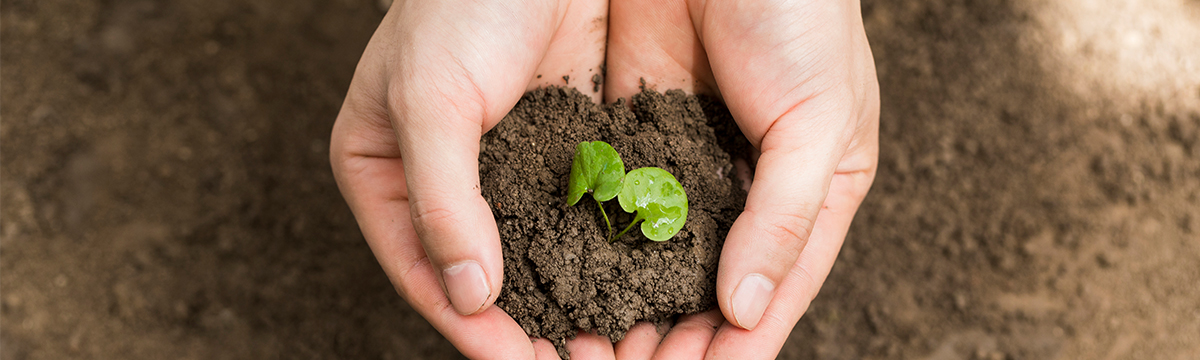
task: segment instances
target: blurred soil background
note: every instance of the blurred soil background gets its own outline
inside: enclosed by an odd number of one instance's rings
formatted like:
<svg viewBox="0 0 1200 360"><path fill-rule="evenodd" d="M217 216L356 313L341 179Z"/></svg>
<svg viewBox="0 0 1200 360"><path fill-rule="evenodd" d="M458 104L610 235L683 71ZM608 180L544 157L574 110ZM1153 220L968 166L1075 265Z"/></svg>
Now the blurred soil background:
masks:
<svg viewBox="0 0 1200 360"><path fill-rule="evenodd" d="M376 0L284 1L2 0L0 12L0 359L441 359L461 356L394 293L369 251L336 188L327 161L328 134L360 55L383 13ZM877 63L882 94L880 171L829 280L779 356L789 359L1195 359L1200 352L1200 0L1103 0L863 0L864 19Z"/></svg>

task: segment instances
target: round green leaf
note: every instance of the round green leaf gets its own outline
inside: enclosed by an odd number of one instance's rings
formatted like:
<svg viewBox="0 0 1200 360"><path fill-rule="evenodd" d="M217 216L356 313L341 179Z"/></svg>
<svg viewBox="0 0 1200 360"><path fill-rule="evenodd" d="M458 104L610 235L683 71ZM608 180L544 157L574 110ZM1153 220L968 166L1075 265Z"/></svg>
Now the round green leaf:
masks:
<svg viewBox="0 0 1200 360"><path fill-rule="evenodd" d="M625 169L619 155L611 145L601 141L589 142L584 141L577 145L577 149L572 164L568 187L568 205L575 205L585 193L590 192L597 201L605 201L610 200L620 192L622 178L625 174Z"/></svg>
<svg viewBox="0 0 1200 360"><path fill-rule="evenodd" d="M627 212L637 212L637 217L644 219L641 228L644 235L648 238L655 241L665 241L676 235L686 221L688 206L687 197L681 185L673 175L663 169L654 167L647 167L633 170L626 174L623 187L618 197L621 207Z"/></svg>

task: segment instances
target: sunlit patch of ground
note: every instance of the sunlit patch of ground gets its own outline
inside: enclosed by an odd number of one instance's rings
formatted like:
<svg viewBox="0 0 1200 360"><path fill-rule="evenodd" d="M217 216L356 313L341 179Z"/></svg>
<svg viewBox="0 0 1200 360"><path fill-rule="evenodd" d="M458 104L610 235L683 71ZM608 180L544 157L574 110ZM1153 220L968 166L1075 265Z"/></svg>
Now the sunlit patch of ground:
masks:
<svg viewBox="0 0 1200 360"><path fill-rule="evenodd" d="M1200 2L1187 0L1030 0L1024 4L1043 27L1032 34L1030 40L1044 44L1043 59L1049 73L1057 76L1056 80L1086 98L1132 105L1144 100L1161 101L1170 106L1196 106L1200 99Z"/></svg>

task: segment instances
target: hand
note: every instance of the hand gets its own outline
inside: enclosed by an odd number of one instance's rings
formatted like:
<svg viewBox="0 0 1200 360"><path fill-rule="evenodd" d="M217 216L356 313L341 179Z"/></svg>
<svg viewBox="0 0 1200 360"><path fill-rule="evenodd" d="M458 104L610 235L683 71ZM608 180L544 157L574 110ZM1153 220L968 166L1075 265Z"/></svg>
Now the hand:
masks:
<svg viewBox="0 0 1200 360"><path fill-rule="evenodd" d="M453 344L470 358L529 359L536 356L557 356L547 340L532 343L513 319L492 304L501 290L503 268L499 236L492 214L480 193L477 157L480 135L494 126L528 89L561 83L563 74L582 82L591 77L584 69L597 68L604 60L607 3L601 1L531 1L396 1L365 50L331 134L331 162L337 182L375 256L399 294ZM568 343L573 348L613 352L609 340L593 335Z"/></svg>
<svg viewBox="0 0 1200 360"><path fill-rule="evenodd" d="M616 348L618 356L632 358L774 358L830 271L855 212L873 181L878 153L879 95L873 60L865 35L858 1L773 1L693 0L682 2L611 0L606 99L610 101L637 93L640 77L661 90L676 88L722 97L748 140L759 150L745 210L731 227L721 255L717 283L719 310L683 317L662 340L647 324L638 324Z"/></svg>
<svg viewBox="0 0 1200 360"><path fill-rule="evenodd" d="M479 4L417 3L396 2L365 51L334 129L330 156L338 182L370 246L399 293L467 356L507 358L554 355L546 340L530 345L520 328L506 314L490 305L501 285L499 241L494 222L479 194L476 160L479 136L494 125L526 89L550 84L557 76L537 79L535 74L566 74L585 80L581 69L594 67L604 56L604 3ZM870 54L863 35L857 4L837 4L832 18L795 16L742 9L733 14L716 3L656 6L615 3L609 65L609 100L634 93L638 77L646 77L655 85L723 96L750 140L763 151L745 213L732 228L718 279L719 302L726 317L752 332L721 324L717 312L683 318L657 349L660 355L726 354L774 356L828 272L855 209L873 178L877 141L878 97ZM745 273L756 273L778 286L765 297L772 300L762 316L760 307L732 307L735 281ZM652 327L640 323L616 349L618 355L648 354L659 340ZM577 357L613 354L606 339L585 335L567 345ZM749 242L751 233L768 233L766 244ZM817 5L799 4L789 11L815 10ZM748 24L760 24L757 34L746 32ZM739 68L743 63L759 66L748 71ZM759 83L755 79L775 79L775 84ZM742 352L726 343L752 348ZM799 186L781 184L794 179Z"/></svg>

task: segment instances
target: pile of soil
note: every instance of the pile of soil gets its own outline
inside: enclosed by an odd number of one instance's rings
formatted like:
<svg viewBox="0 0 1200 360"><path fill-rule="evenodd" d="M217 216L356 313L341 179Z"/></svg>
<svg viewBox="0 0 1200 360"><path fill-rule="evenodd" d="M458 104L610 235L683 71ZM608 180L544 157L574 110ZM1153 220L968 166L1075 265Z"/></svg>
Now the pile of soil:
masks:
<svg viewBox="0 0 1200 360"><path fill-rule="evenodd" d="M721 103L674 90L663 94L648 90L609 105L599 105L575 89L551 87L528 92L498 126L482 138L480 161L482 194L492 207L503 242L506 281L496 303L513 317L529 335L551 339L564 357L565 339L574 337L577 328L608 336L613 342L621 340L635 321L666 322L677 316L715 308L715 279L719 255L725 236L744 205L746 194L734 173L730 155L722 147L714 125L730 130L731 116ZM606 141L618 151L628 170L651 166L660 167L675 175L688 195L689 209L686 225L674 238L663 242L649 241L636 228L609 244L607 228L594 200L587 196L573 207L566 204L567 183L576 146L580 141ZM633 219L613 200L603 204L616 229L622 228Z"/></svg>

